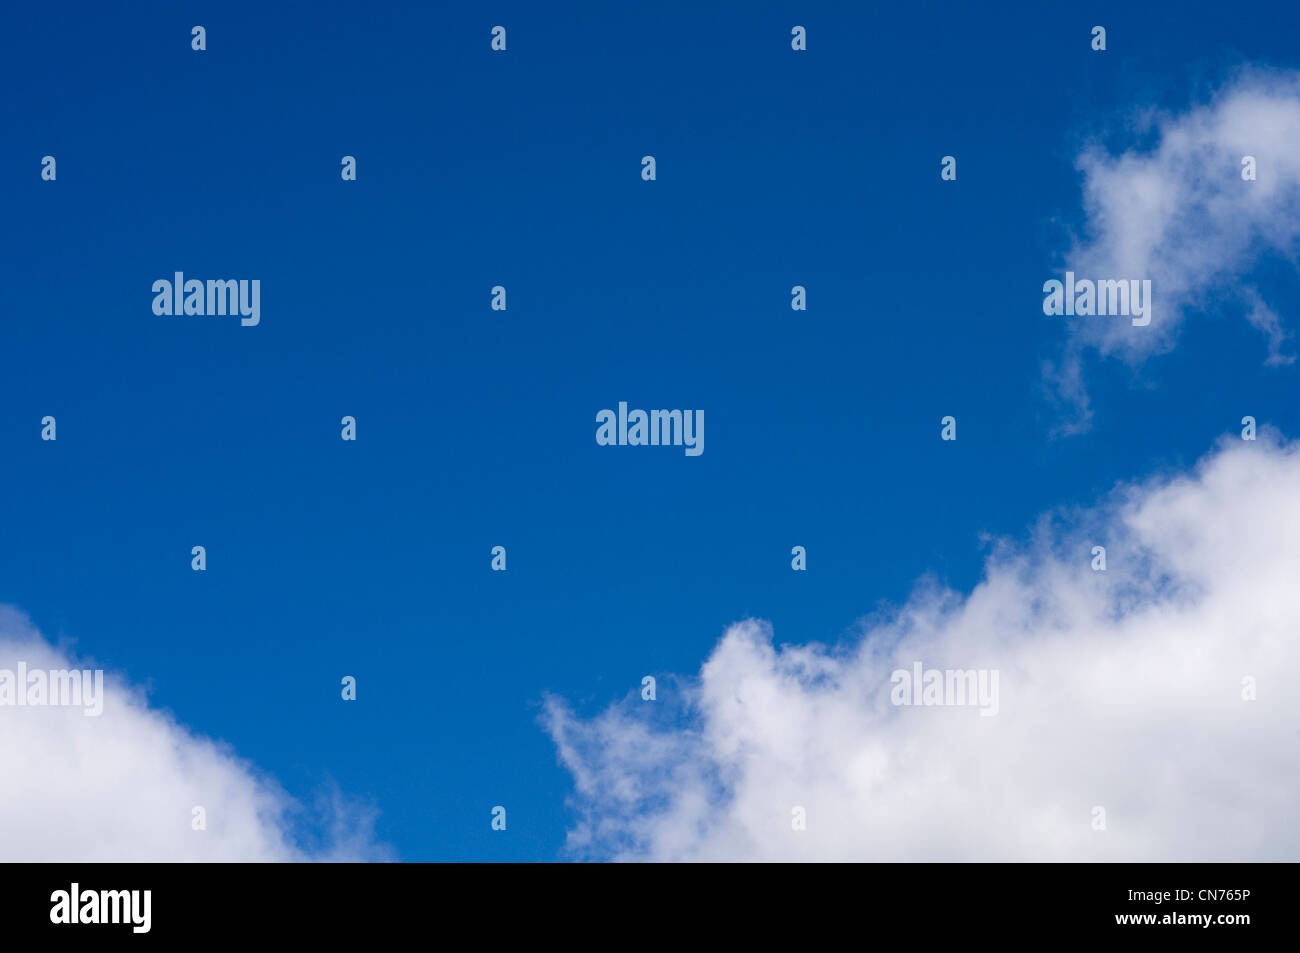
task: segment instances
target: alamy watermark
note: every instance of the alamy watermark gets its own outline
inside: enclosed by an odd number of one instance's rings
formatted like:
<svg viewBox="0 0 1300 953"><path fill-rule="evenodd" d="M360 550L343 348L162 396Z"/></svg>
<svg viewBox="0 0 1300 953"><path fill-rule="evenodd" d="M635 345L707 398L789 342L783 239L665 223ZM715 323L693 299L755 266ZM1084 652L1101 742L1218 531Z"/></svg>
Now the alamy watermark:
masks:
<svg viewBox="0 0 1300 953"><path fill-rule="evenodd" d="M173 280L159 279L151 285L155 296L152 307L154 315L241 315L241 326L257 326L260 321L260 279L236 279L211 280L185 279L183 272L175 272Z"/></svg>
<svg viewBox="0 0 1300 953"><path fill-rule="evenodd" d="M150 933L151 927L151 890L83 890L78 882L72 882L68 890L56 890L51 895L50 923L58 925L88 924L92 925L117 924L129 925L136 934Z"/></svg>
<svg viewBox="0 0 1300 953"><path fill-rule="evenodd" d="M98 717L103 711L103 670L28 669L26 662L20 661L16 670L0 669L0 707L81 707L86 717Z"/></svg>
<svg viewBox="0 0 1300 953"><path fill-rule="evenodd" d="M601 446L683 446L686 456L700 456L704 450L704 410L628 410L627 403L620 401L617 416L613 410L603 409L597 413L596 443Z"/></svg>
<svg viewBox="0 0 1300 953"><path fill-rule="evenodd" d="M1046 296L1043 303L1043 314L1078 316L1104 315L1132 316L1132 326L1148 326L1151 319L1151 279L1112 280L1108 279L1076 279L1073 271L1066 271L1064 283L1053 278L1045 282L1042 289Z"/></svg>
<svg viewBox="0 0 1300 953"><path fill-rule="evenodd" d="M981 716L995 716L999 710L999 669L970 669L966 670L946 669L925 669L921 661L915 661L911 670L897 669L891 675L891 703L897 706L979 706Z"/></svg>

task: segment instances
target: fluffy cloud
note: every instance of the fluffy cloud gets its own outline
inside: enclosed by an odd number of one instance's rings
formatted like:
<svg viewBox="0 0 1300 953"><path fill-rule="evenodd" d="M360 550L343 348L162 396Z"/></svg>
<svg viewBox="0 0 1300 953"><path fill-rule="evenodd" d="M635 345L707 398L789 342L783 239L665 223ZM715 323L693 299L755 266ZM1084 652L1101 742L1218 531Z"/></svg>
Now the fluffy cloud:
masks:
<svg viewBox="0 0 1300 953"><path fill-rule="evenodd" d="M103 714L88 718L80 707L0 707L0 861L276 861L381 858L388 852L371 841L369 814L332 794L309 812L223 745L194 735L164 713L150 708L144 694L110 672L106 674ZM95 668L54 648L17 611L0 606L0 670L16 672L21 661L29 671ZM191 830L191 810L196 804L206 808L207 830ZM303 849L296 835L305 830L318 832L312 842L328 841L324 849Z"/></svg>
<svg viewBox="0 0 1300 953"><path fill-rule="evenodd" d="M661 691L653 705L634 695L589 719L579 718L558 698L547 702L546 724L576 784L569 847L581 856L678 860L1300 860L1300 827L1295 824L1295 792L1300 786L1300 456L1294 444L1232 439L1188 474L1124 487L1092 510L1044 516L1028 540L997 545L976 590L965 596L923 582L904 608L866 623L851 646L775 645L768 625L746 620L729 628L698 674ZM999 670L999 713L985 718L975 707L907 707L890 704L891 673L919 661L929 668ZM1092 545L1107 546L1107 571L1091 570ZM807 829L792 830L792 808L806 809ZM1243 700L1245 676L1256 679L1258 700ZM1093 830L1093 808L1105 808L1106 830Z"/></svg>
<svg viewBox="0 0 1300 953"><path fill-rule="evenodd" d="M1135 364L1172 347L1187 313L1207 307L1222 308L1244 317L1265 336L1267 364L1285 364L1295 360L1286 345L1290 335L1253 285L1241 280L1272 255L1294 266L1300 246L1300 74L1248 70L1223 86L1209 101L1179 114L1142 113L1128 131L1153 145L1113 154L1096 144L1084 150L1077 163L1083 175L1084 233L1061 263L1082 278L1149 278L1153 281L1154 310L1150 326L1138 327L1116 318L1071 318L1071 341L1061 365L1048 369L1060 390L1082 411L1079 424L1086 424L1086 397L1078 365L1086 348ZM1243 181L1241 162L1246 155L1256 159L1257 180Z"/></svg>

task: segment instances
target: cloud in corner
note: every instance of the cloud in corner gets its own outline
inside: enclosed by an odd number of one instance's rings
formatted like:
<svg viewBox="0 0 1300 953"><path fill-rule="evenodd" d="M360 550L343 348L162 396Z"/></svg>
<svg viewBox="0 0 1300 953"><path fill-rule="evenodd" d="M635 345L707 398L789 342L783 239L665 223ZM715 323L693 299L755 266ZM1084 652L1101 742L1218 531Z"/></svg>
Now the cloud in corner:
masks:
<svg viewBox="0 0 1300 953"><path fill-rule="evenodd" d="M1265 337L1264 364L1283 365L1296 360L1288 345L1291 335L1250 278L1257 266L1272 256L1295 266L1300 249L1300 73L1241 68L1207 100L1180 113L1142 112L1134 115L1125 131L1154 145L1113 153L1094 141L1076 159L1083 178L1084 233L1074 241L1060 267L1090 280L1151 279L1154 303L1150 325L1141 328L1113 318L1073 317L1061 359L1045 364L1047 379L1073 413L1060 429L1070 433L1088 429L1090 412L1081 364L1085 351L1118 358L1133 366L1173 348L1188 313L1213 306L1242 317Z"/></svg>
<svg viewBox="0 0 1300 953"><path fill-rule="evenodd" d="M225 745L190 732L169 714L150 707L144 692L112 673L105 673L101 714L87 716L87 706L0 706L0 860L11 862L111 862L388 860L394 852L374 839L375 811L328 790L308 809ZM0 605L0 669L9 673L92 669L96 666L50 645L19 611ZM203 807L206 830L193 830L193 808Z"/></svg>
<svg viewBox="0 0 1300 953"><path fill-rule="evenodd" d="M771 627L752 619L730 626L698 674L652 703L633 695L590 718L578 717L562 699L548 699L543 720L575 782L568 850L580 857L640 860L1065 860L1069 861L1296 860L1300 855L1293 796L1300 781L1300 598L1300 453L1294 443L1232 439L1207 456L1192 473L1123 486L1093 509L1045 515L1027 541L1001 544L988 559L982 582L967 596L924 582L900 611L865 624L849 646L774 645ZM1001 702L994 718L968 707L904 707L891 702L891 674L919 662L930 668L998 670ZM1093 571L1092 545L1107 547L1107 570Z"/></svg>

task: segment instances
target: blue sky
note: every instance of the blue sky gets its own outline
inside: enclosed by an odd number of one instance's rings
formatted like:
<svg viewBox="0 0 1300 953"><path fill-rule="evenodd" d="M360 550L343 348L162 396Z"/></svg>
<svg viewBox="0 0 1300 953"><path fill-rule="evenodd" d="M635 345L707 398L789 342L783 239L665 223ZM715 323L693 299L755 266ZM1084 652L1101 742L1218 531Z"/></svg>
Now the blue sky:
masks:
<svg viewBox="0 0 1300 953"><path fill-rule="evenodd" d="M148 686L152 702L198 732L223 739L305 802L329 782L379 808L376 834L407 860L544 860L562 857L572 783L538 718L546 692L593 712L637 689L642 675L695 672L727 625L750 616L771 620L779 640L836 642L863 615L903 601L927 572L961 591L977 584L987 550L981 536L1022 536L1044 509L1094 500L1121 480L1188 466L1248 413L1290 435L1300 432L1295 366L1267 367L1259 332L1212 309L1189 316L1176 348L1138 366L1085 357L1094 421L1086 434L1052 437L1060 416L1041 370L1063 347L1065 321L1041 314L1041 291L1084 222L1076 155L1094 135L1118 149L1140 145L1121 118L1137 106L1184 111L1242 64L1299 67L1290 5L1042 5L676 4L155 4L7 9L3 43L5 280L0 287L0 602L21 607L43 632ZM597 447L594 415L619 403L706 410L706 453ZM195 278L260 278L262 322L153 315L151 282L179 270ZM1258 277L1280 314L1297 301L1295 273L1263 262ZM939 419L957 416L959 441L939 441ZM1092 24L1108 27L1108 51L1088 49ZM940 182L939 158L957 156L958 181ZM489 571L492 546L508 547L508 572ZM790 51L792 25L808 27L808 52ZM355 705L338 698L344 674L360 681ZM809 571L790 572L793 545L807 546ZM508 52L488 49L493 25L508 28ZM505 835L488 827L495 804L510 811ZM342 415L357 417L358 441L339 440ZM340 181L341 156L357 157L358 181ZM508 311L489 310L489 289L507 287ZM190 571L191 546L207 547L208 571ZM789 309L794 284L808 287L808 311ZM38 439L45 414L58 418L58 441ZM207 51L189 49L192 25L207 27ZM58 180L42 182L39 162L55 155ZM657 157L657 181L639 177L644 154Z"/></svg>

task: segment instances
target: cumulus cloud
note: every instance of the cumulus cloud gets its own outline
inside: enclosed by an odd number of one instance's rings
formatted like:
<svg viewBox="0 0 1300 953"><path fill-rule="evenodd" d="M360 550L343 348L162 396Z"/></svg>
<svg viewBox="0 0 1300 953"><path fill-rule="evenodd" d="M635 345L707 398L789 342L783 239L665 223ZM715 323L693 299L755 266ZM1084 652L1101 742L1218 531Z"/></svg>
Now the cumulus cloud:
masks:
<svg viewBox="0 0 1300 953"><path fill-rule="evenodd" d="M1025 540L994 545L981 583L965 596L923 581L905 606L867 621L846 645L775 644L769 626L751 619L729 627L697 675L662 688L653 704L635 694L592 717L579 717L561 699L548 699L544 721L575 784L569 847L577 856L664 860L1300 860L1295 794L1300 783L1300 451L1276 439L1247 443L1235 437L1207 456L1193 472L1120 487L1093 509L1047 514ZM972 706L911 707L891 704L891 674L920 660L927 668L999 671L999 713L989 718ZM1092 546L1106 546L1106 572L1092 571ZM792 829L796 806L806 811L806 830ZM1254 679L1257 700L1244 699L1246 677ZM1105 830L1094 830L1095 808L1104 808Z"/></svg>
<svg viewBox="0 0 1300 953"><path fill-rule="evenodd" d="M1076 162L1083 176L1084 230L1061 264L1084 279L1152 279L1154 307L1150 325L1141 328L1114 317L1070 317L1070 342L1061 363L1049 367L1049 374L1078 412L1077 427L1085 427L1089 410L1077 367L1086 349L1135 364L1172 348L1187 315L1201 309L1222 309L1244 317L1265 335L1268 364L1285 364L1295 359L1285 348L1290 335L1250 279L1259 264L1273 258L1295 266L1300 245L1300 74L1251 70L1241 71L1207 101L1178 114L1142 112L1126 130L1136 139L1153 144L1113 154L1096 142L1086 147ZM1243 157L1253 157L1257 180L1243 181Z"/></svg>
<svg viewBox="0 0 1300 953"><path fill-rule="evenodd" d="M139 861L285 861L386 858L389 850L372 839L373 812L328 791L308 810L223 744L193 734L165 713L150 707L144 693L111 672L105 674L102 715L87 717L82 707L0 705L0 861L134 862ZM20 662L28 672L96 668L49 644L16 609L0 607L0 670L17 674ZM207 830L191 829L192 807L205 807Z"/></svg>

